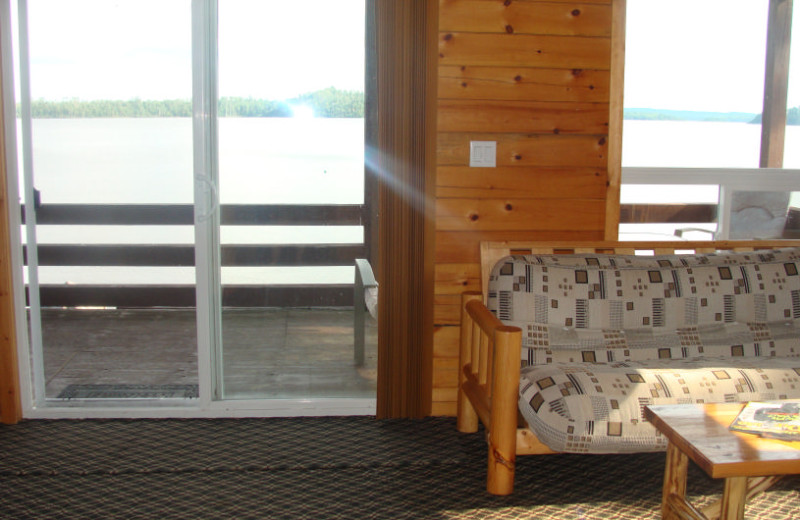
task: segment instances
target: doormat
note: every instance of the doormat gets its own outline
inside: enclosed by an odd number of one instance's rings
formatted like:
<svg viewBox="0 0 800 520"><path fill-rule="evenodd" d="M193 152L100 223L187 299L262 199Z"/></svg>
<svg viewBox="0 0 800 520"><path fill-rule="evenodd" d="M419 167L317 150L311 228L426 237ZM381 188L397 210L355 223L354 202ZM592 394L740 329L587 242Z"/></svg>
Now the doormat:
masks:
<svg viewBox="0 0 800 520"><path fill-rule="evenodd" d="M168 398L189 399L198 398L199 394L198 385L194 384L170 384L158 385L136 384L73 384L66 387L56 398L61 399L164 399Z"/></svg>

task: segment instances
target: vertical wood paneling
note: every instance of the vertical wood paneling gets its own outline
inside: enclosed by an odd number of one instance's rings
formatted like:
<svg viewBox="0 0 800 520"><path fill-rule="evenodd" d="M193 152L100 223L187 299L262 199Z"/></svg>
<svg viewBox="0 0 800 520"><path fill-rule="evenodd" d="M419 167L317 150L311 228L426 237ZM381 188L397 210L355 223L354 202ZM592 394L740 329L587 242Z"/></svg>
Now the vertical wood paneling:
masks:
<svg viewBox="0 0 800 520"><path fill-rule="evenodd" d="M614 140L621 135L621 59L624 55L624 15L624 0L588 0L572 2L557 0L439 0L438 142L437 147L435 274L432 413L454 414L458 370L453 369L458 350L459 293L479 285L479 242L483 240L543 240L602 239L618 220L612 206L618 207L619 171L619 141ZM497 168L469 168L469 141L484 140L497 142Z"/></svg>

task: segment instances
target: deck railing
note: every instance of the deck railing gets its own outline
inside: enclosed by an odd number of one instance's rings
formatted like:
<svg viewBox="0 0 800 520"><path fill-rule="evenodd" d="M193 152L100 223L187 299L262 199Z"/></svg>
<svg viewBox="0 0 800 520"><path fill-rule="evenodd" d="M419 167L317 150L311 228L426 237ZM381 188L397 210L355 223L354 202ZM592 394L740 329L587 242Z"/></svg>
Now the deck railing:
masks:
<svg viewBox="0 0 800 520"><path fill-rule="evenodd" d="M37 249L39 266L65 266L191 267L195 265L194 246L189 244L40 244ZM77 307L82 306L129 307L190 307L196 304L194 286L185 284L165 285L88 285L40 285L41 306ZM105 205L83 204L43 204L36 208L37 225L113 225L117 226L154 225L190 226L194 224L194 207L188 204L121 204ZM309 266L353 266L355 259L369 257L365 244L222 244L221 249L222 267ZM366 219L366 205L224 205L220 207L221 226L365 226ZM352 284L309 284L298 285L224 285L222 293L222 306L259 307L349 306L353 304ZM27 250L23 249L24 259L27 266Z"/></svg>
<svg viewBox="0 0 800 520"><path fill-rule="evenodd" d="M746 169L716 168L627 168L622 169L622 185L685 186L688 193L696 186L717 186L717 201L709 203L623 203L620 207L620 224L676 224L682 227L697 224L716 224L716 230L708 235L708 239L729 239L731 234L732 212L732 203L735 192L800 192L800 170L792 169L758 168ZM797 211L789 207L786 214L785 238L797 238L800 234Z"/></svg>
<svg viewBox="0 0 800 520"><path fill-rule="evenodd" d="M718 202L712 203L626 203L621 205L620 223L653 224L664 223L686 226L697 224L717 224L717 231L707 237L725 239L730 228L730 205L734 191L800 191L800 170L758 169L623 168L623 184L692 186L713 185L719 188ZM163 244L70 244L39 244L38 261L40 266L85 266L194 267L194 249L193 245ZM185 284L163 285L61 285L40 285L41 306L184 307L195 305L195 287ZM43 225L154 225L191 226L194 222L194 207L188 204L44 204L37 207L37 223ZM353 266L356 258L369 258L367 247L362 244L228 244L221 246L221 262L224 267L303 266ZM223 205L220 209L221 226L365 226L368 221L366 205ZM353 304L352 284L310 284L299 285L224 285L222 295L223 306L264 307L299 306L349 306ZM787 226L796 226L796 215L787 215Z"/></svg>

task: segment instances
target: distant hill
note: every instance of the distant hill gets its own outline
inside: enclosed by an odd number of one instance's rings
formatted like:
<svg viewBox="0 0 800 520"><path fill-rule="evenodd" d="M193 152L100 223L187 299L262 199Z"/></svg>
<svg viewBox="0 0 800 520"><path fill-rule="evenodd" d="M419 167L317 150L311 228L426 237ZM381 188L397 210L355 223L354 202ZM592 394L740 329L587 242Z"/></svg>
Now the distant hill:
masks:
<svg viewBox="0 0 800 520"><path fill-rule="evenodd" d="M761 124L762 114L739 112L716 112L694 111L641 108L626 108L624 111L624 119L633 120L689 121L712 122L739 122L755 124ZM800 107L795 107L787 110L787 125L800 125Z"/></svg>
<svg viewBox="0 0 800 520"><path fill-rule="evenodd" d="M800 126L800 107L795 107L787 110L787 125ZM762 114L757 114L750 123L760 124L762 120Z"/></svg>
<svg viewBox="0 0 800 520"><path fill-rule="evenodd" d="M753 121L759 115L754 113L734 112L725 113L721 112L691 111L641 108L624 108L624 119L633 120L656 120L689 121L720 122L743 122L748 123Z"/></svg>

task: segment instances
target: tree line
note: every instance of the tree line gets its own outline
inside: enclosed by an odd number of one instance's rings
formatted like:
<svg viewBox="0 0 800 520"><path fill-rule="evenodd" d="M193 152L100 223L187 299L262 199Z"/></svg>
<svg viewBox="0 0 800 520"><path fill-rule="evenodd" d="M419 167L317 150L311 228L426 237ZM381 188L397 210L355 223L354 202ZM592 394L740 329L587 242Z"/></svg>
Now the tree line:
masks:
<svg viewBox="0 0 800 520"><path fill-rule="evenodd" d="M800 106L791 108L787 112L787 116L786 125L795 125L800 126ZM759 124L762 122L762 114L758 114L750 123Z"/></svg>
<svg viewBox="0 0 800 520"><path fill-rule="evenodd" d="M754 124L760 124L762 120L762 114L738 112L730 112L726 113L718 112L685 111L679 110L653 109L645 108L626 108L624 111L624 118L630 120L687 121L720 122L742 122ZM787 125L800 125L800 107L795 107L787 110Z"/></svg>
<svg viewBox="0 0 800 520"><path fill-rule="evenodd" d="M339 118L364 118L364 92L341 90L331 87L326 89L303 94L295 98L283 101L236 97L224 97L219 100L218 109L220 117L292 117L293 107L304 106L313 110L314 117ZM100 100L84 101L76 99L60 101L51 101L39 99L31 103L32 118L105 118L122 117L129 118L192 117L192 101L176 99L170 100Z"/></svg>

